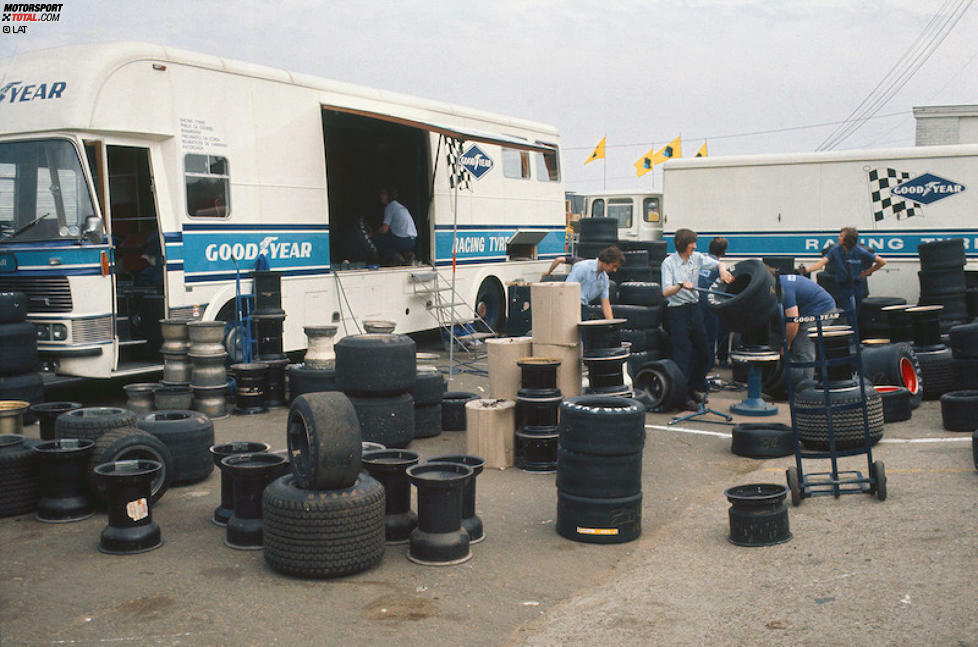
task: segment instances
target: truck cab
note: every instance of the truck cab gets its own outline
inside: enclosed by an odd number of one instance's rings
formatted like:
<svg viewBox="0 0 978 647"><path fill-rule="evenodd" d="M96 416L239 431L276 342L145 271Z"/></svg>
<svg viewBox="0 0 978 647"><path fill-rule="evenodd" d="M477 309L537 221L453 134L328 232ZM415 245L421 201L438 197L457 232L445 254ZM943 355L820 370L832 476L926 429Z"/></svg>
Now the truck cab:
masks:
<svg viewBox="0 0 978 647"><path fill-rule="evenodd" d="M587 198L586 217L612 217L618 219L618 237L622 240L660 240L662 236L662 194L639 191L619 191L590 194Z"/></svg>

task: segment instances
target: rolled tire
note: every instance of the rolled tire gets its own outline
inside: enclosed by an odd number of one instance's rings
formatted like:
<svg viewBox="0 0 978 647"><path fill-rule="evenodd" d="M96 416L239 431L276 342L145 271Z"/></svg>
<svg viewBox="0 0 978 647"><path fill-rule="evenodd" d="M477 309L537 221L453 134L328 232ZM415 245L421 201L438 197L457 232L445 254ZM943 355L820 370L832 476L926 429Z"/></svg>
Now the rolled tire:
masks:
<svg viewBox="0 0 978 647"><path fill-rule="evenodd" d="M912 411L910 403L910 392L904 387L886 385L888 386L874 386L875 390L880 394L883 407L884 423L888 423L904 421L910 419L912 415Z"/></svg>
<svg viewBox="0 0 978 647"><path fill-rule="evenodd" d="M964 243L962 238L952 239L922 243L917 247L921 268L931 270L963 267L966 262Z"/></svg>
<svg viewBox="0 0 978 647"><path fill-rule="evenodd" d="M12 323L0 323L0 356L3 360L0 364L0 375L17 375L27 373L35 369L38 363L37 338L33 324L24 321Z"/></svg>
<svg viewBox="0 0 978 647"><path fill-rule="evenodd" d="M817 387L803 390L796 394L795 403L795 423L801 442L813 449L829 449L828 422L823 390ZM832 419L836 448L841 450L863 447L865 442L865 435L862 407L857 407L832 410ZM884 425L882 399L867 379L864 383L866 395L867 412L870 444L874 445L882 438ZM834 407L841 405L854 405L861 402L860 386L829 390L830 405Z"/></svg>
<svg viewBox="0 0 978 647"><path fill-rule="evenodd" d="M428 370L418 369L415 386L412 392L413 399L416 406L440 404L446 391L446 381L440 372L436 369L432 369Z"/></svg>
<svg viewBox="0 0 978 647"><path fill-rule="evenodd" d="M137 415L130 410L114 407L88 407L67 412L57 418L55 424L55 438L60 439L66 439L70 438L96 440L103 434L116 429L137 427Z"/></svg>
<svg viewBox="0 0 978 647"><path fill-rule="evenodd" d="M605 247L616 244L618 239L618 222L617 218L605 217L589 217L579 219L579 239L583 242L594 243L598 242L603 243L607 243Z"/></svg>
<svg viewBox="0 0 978 647"><path fill-rule="evenodd" d="M642 493L627 497L611 499L580 497L558 491L556 530L559 535L568 539L584 543L607 544L623 543L639 538L641 531Z"/></svg>
<svg viewBox="0 0 978 647"><path fill-rule="evenodd" d="M657 283L641 282L623 282L618 287L618 303L626 305L637 305L644 306L663 305L665 302L665 297L663 297L661 285Z"/></svg>
<svg viewBox="0 0 978 647"><path fill-rule="evenodd" d="M954 359L978 359L978 323L967 323L958 325L951 328L948 333L949 339L949 344Z"/></svg>
<svg viewBox="0 0 978 647"><path fill-rule="evenodd" d="M861 354L864 376L876 386L886 385L906 387L909 393L911 409L916 409L923 399L923 376L917 355L910 343L900 342L892 344L865 346L861 349Z"/></svg>
<svg viewBox="0 0 978 647"><path fill-rule="evenodd" d="M44 401L44 389L43 380L40 374L36 372L13 375L0 378L0 400L16 400L25 401L31 404L38 404ZM35 413L29 410L23 414L23 424L27 426L34 424L38 418Z"/></svg>
<svg viewBox="0 0 978 647"><path fill-rule="evenodd" d="M730 269L735 281L727 285L718 280L713 286L713 290L723 289L734 297L722 297L715 295L709 295L709 307L726 326L731 331L744 332L767 324L775 313L778 306L773 276L759 259L749 259L739 262Z"/></svg>
<svg viewBox="0 0 978 647"><path fill-rule="evenodd" d="M620 337L622 342L628 342L630 345L630 352L633 353L640 352L646 350L646 330L624 329L620 329Z"/></svg>
<svg viewBox="0 0 978 647"><path fill-rule="evenodd" d="M936 400L942 395L955 389L951 350L945 346L939 349L925 351L915 350L916 355L921 371L923 396L924 400Z"/></svg>
<svg viewBox="0 0 978 647"><path fill-rule="evenodd" d="M963 432L972 432L978 429L978 390L961 390L944 393L940 398L943 429L948 431Z"/></svg>
<svg viewBox="0 0 978 647"><path fill-rule="evenodd" d="M166 445L153 435L133 427L115 429L103 434L96 440L89 462L89 481L91 490L100 501L106 502L106 494L103 481L95 477L94 468L98 465L115 461L144 459L159 462L162 466L162 470L156 474L151 484L151 503L157 503L172 483L174 471L172 454Z"/></svg>
<svg viewBox="0 0 978 647"><path fill-rule="evenodd" d="M626 327L632 329L646 329L658 327L662 322L663 312L663 306L645 306L623 305L612 305L612 311L614 318L623 318L627 320Z"/></svg>
<svg viewBox="0 0 978 647"><path fill-rule="evenodd" d="M19 435L0 435L0 517L5 517L28 513L35 509L39 498L37 453L32 450L36 441Z"/></svg>
<svg viewBox="0 0 978 647"><path fill-rule="evenodd" d="M642 452L622 455L594 455L574 452L558 446L556 485L560 492L583 497L604 498L614 498L627 497L642 492Z"/></svg>
<svg viewBox="0 0 978 647"><path fill-rule="evenodd" d="M465 431L467 427L465 404L470 400L476 399L478 397L475 393L465 392L447 392L443 395L442 404L442 422L441 426L443 431Z"/></svg>
<svg viewBox="0 0 978 647"><path fill-rule="evenodd" d="M329 578L360 572L376 566L381 560L385 549L385 496L383 486L367 474L360 474L353 485L347 488L328 491L315 491L298 488L292 475L287 474L275 480L264 489L262 500L264 557L267 564L274 570L290 576L316 578Z"/></svg>
<svg viewBox="0 0 978 647"><path fill-rule="evenodd" d="M731 452L736 455L751 458L759 459L788 456L794 454L794 444L792 428L786 425L777 423L744 423L733 426L732 433Z"/></svg>
<svg viewBox="0 0 978 647"><path fill-rule="evenodd" d="M964 389L978 389L978 359L952 359L952 369L954 377L954 383L957 388Z"/></svg>
<svg viewBox="0 0 978 647"><path fill-rule="evenodd" d="M406 448L414 437L414 404L410 394L405 393L394 396L368 397L350 396L350 401L355 409L360 426L363 441L380 443L389 448Z"/></svg>
<svg viewBox="0 0 978 647"><path fill-rule="evenodd" d="M173 471L172 484L177 485L193 483L207 478L214 469L213 459L209 449L214 443L214 426L207 416L199 412L187 410L172 410L170 411L156 411L142 416L137 423L138 428L156 437L169 449L173 459Z"/></svg>
<svg viewBox="0 0 978 647"><path fill-rule="evenodd" d="M287 444L296 485L307 490L330 490L348 487L354 483L360 470L362 446L361 429L356 410L344 394L336 392L302 394L291 405L286 426Z"/></svg>
<svg viewBox="0 0 978 647"><path fill-rule="evenodd" d="M313 393L337 391L335 369L314 369L299 365L291 365L287 367L289 400L290 404L299 396L308 393Z"/></svg>
<svg viewBox="0 0 978 647"><path fill-rule="evenodd" d="M10 323L23 322L27 316L28 302L26 295L20 292L0 292L0 323Z"/></svg>
<svg viewBox="0 0 978 647"><path fill-rule="evenodd" d="M426 438L438 436L441 432L442 412L442 405L439 403L435 404L415 406L414 422L414 438Z"/></svg>
<svg viewBox="0 0 978 647"><path fill-rule="evenodd" d="M338 388L348 394L364 396L394 395L409 391L414 387L416 379L416 343L408 336L395 334L366 334L344 337L335 344L336 362L336 381Z"/></svg>
<svg viewBox="0 0 978 647"><path fill-rule="evenodd" d="M963 267L934 270L918 270L918 277L921 294L931 297L965 293L966 290Z"/></svg>
<svg viewBox="0 0 978 647"><path fill-rule="evenodd" d="M645 411L643 406L634 399L626 398L584 395L567 398L560 404L560 429L558 442L559 446L571 451L584 454L608 456L632 454L643 450L645 435Z"/></svg>
<svg viewBox="0 0 978 647"><path fill-rule="evenodd" d="M647 351L631 352L627 360L626 365L629 376L633 381L640 371L648 364L652 362L661 360L663 356L662 352L658 350L645 350Z"/></svg>
<svg viewBox="0 0 978 647"><path fill-rule="evenodd" d="M633 385L636 395L646 406L648 410L656 413L673 411L682 407L685 401L687 389L686 379L681 370L675 362L669 359L648 363L640 369L633 381Z"/></svg>

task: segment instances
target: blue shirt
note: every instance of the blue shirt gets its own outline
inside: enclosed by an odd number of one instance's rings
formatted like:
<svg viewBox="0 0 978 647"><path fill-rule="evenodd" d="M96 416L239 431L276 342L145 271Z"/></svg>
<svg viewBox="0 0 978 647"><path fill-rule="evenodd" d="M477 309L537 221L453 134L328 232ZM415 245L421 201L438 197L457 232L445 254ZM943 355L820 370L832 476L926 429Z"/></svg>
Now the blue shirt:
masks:
<svg viewBox="0 0 978 647"><path fill-rule="evenodd" d="M388 225L393 235L402 238L417 238L417 231L414 222L408 210L396 200L392 200L386 206L384 210L384 215L383 224Z"/></svg>
<svg viewBox="0 0 978 647"><path fill-rule="evenodd" d="M837 284L841 288L848 288L850 267L851 268L853 281L856 286L856 295L862 297L868 293L866 279L859 276L861 272L874 264L876 255L860 245L856 245L852 250L846 250L844 246L837 244L830 249L827 254L829 266Z"/></svg>
<svg viewBox="0 0 978 647"><path fill-rule="evenodd" d="M661 263L661 284L664 289L687 281L698 287L701 270L708 269L719 268L718 260L695 250L684 263L677 251L671 254ZM671 307L694 303L698 303L698 296L696 292L690 290L682 289L677 293L667 298L667 305Z"/></svg>
<svg viewBox="0 0 978 647"><path fill-rule="evenodd" d="M603 299L609 298L609 279L606 273L598 271L598 259L588 259L574 264L565 282L578 282L581 286L581 304L586 305L599 296Z"/></svg>
<svg viewBox="0 0 978 647"><path fill-rule="evenodd" d="M703 268L700 270L698 287L708 289L712 286L719 276L719 263L714 268ZM703 304L708 304L708 295L704 293L699 293L699 302ZM707 254L708 258L718 260L718 258L711 254Z"/></svg>
<svg viewBox="0 0 978 647"><path fill-rule="evenodd" d="M782 293L782 299L785 310L798 306L799 316L810 316L827 314L835 309L836 305L832 296L814 281L803 276L795 275L783 275L779 277Z"/></svg>

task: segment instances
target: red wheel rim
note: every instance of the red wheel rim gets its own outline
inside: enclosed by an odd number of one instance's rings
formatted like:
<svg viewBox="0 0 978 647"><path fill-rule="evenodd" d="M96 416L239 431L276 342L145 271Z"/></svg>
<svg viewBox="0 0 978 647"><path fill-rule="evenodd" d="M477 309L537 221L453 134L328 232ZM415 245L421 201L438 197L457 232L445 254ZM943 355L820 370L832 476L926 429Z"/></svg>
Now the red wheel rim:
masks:
<svg viewBox="0 0 978 647"><path fill-rule="evenodd" d="M902 358L900 361L900 373L905 386L911 394L915 394L919 387L917 375L912 363L908 358Z"/></svg>
<svg viewBox="0 0 978 647"><path fill-rule="evenodd" d="M889 393L897 391L904 387L892 386L874 386L875 390L879 393Z"/></svg>

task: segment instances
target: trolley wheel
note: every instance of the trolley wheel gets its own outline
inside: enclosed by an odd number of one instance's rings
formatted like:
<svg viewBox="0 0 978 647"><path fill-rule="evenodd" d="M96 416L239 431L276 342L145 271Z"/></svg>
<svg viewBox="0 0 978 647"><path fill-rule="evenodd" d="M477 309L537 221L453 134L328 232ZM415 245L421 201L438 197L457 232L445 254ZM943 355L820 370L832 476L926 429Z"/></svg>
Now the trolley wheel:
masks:
<svg viewBox="0 0 978 647"><path fill-rule="evenodd" d="M799 506L802 501L802 495L797 467L790 467L786 469L786 476L787 482L791 495L791 501L793 506Z"/></svg>
<svg viewBox="0 0 978 647"><path fill-rule="evenodd" d="M873 487L876 495L879 501L885 501L887 496L886 479L884 463L881 461L875 461L872 465L872 473Z"/></svg>

